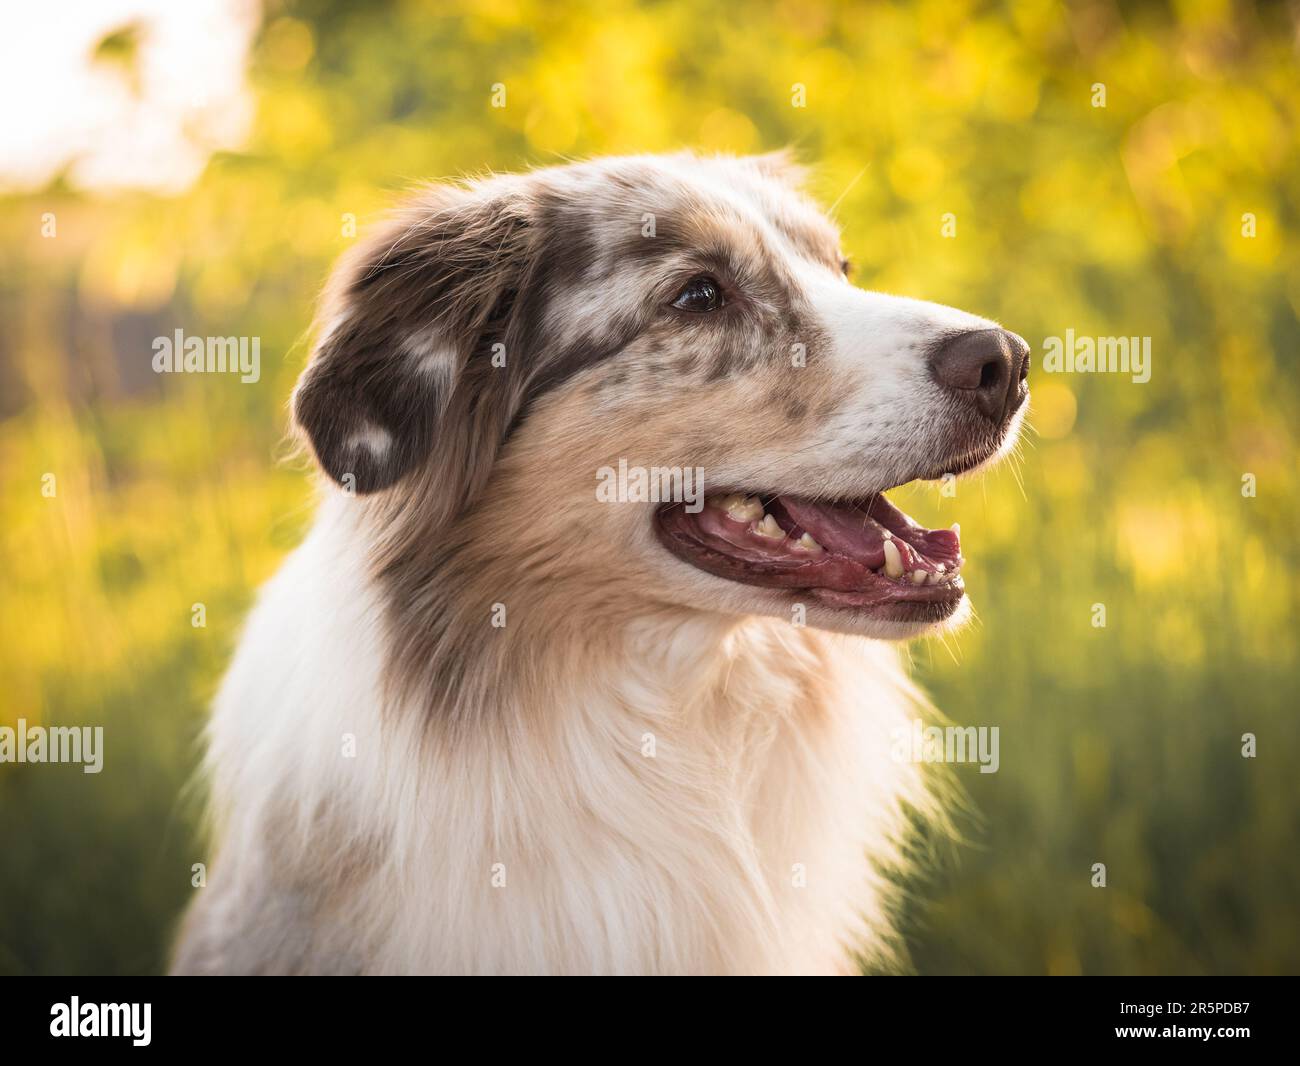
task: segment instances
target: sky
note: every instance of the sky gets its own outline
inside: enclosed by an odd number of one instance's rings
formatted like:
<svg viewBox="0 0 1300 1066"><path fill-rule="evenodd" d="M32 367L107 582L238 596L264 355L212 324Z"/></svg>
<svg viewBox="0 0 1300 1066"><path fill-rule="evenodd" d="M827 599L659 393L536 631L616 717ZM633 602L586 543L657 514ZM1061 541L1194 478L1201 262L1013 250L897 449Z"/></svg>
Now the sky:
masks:
<svg viewBox="0 0 1300 1066"><path fill-rule="evenodd" d="M66 167L68 181L78 189L109 192L139 188L163 194L181 192L197 178L213 151L240 146L250 130L254 103L245 79L248 54L261 15L259 0L66 0L60 3L23 5L12 12L0 41L0 98L8 101L0 128L0 192L39 189ZM95 56L96 45L106 36L136 26L137 52L133 62Z"/></svg>

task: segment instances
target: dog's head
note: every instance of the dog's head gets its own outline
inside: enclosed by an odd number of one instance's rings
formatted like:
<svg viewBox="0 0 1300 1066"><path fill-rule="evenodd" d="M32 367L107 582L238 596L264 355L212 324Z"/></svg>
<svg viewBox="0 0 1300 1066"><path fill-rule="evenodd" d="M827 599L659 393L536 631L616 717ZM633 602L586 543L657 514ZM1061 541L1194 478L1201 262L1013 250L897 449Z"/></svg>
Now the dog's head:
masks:
<svg viewBox="0 0 1300 1066"><path fill-rule="evenodd" d="M850 284L836 229L798 190L798 172L782 155L737 159L678 156L609 159L431 189L344 260L326 297L318 346L295 394L295 415L324 471L347 489L380 496L390 519L419 514L417 537L545 574L554 581L587 581L613 596L719 611L790 616L802 604L808 624L881 636L904 637L957 616L964 599L958 533L920 527L885 499L885 490L915 479L965 473L1005 452L1017 433L1027 397L1028 346L992 322L936 304L864 291Z"/></svg>

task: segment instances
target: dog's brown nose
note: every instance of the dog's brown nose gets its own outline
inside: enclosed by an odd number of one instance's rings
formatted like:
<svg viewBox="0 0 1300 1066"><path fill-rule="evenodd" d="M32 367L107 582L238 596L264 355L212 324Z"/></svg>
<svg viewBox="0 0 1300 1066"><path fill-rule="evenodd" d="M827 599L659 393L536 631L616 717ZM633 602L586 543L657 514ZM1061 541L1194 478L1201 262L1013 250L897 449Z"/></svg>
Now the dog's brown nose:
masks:
<svg viewBox="0 0 1300 1066"><path fill-rule="evenodd" d="M1011 418L1028 393L1026 382L1029 365L1029 346L1021 337L1008 331L995 328L962 333L947 339L931 356L931 373L940 384L969 399L986 418L999 425Z"/></svg>

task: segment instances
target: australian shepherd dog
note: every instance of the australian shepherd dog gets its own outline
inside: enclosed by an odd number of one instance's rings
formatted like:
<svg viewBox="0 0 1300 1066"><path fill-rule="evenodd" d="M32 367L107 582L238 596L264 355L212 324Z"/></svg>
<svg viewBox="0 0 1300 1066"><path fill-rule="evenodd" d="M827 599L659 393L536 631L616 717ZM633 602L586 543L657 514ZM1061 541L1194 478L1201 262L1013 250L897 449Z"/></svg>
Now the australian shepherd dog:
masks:
<svg viewBox="0 0 1300 1066"><path fill-rule="evenodd" d="M184 920L173 968L180 973L445 974L790 974L855 972L895 951L894 886L914 818L943 807L919 765L893 757L891 738L928 710L900 666L897 641L959 624L967 613L958 529L925 529L884 497L892 486L970 472L1010 449L1027 405L1028 346L993 322L949 307L855 288L834 225L802 192L800 170L784 155L741 158L679 155L612 158L426 188L342 259L322 299L312 354L293 395L293 422L323 475L320 509L307 537L260 594L216 702L207 742L215 847L209 876Z"/></svg>

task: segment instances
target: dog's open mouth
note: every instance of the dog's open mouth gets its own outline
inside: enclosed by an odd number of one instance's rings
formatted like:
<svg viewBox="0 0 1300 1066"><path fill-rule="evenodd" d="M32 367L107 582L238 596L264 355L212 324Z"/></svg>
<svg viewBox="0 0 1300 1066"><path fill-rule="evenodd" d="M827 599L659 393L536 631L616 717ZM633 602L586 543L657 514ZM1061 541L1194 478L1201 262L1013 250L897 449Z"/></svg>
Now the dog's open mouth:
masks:
<svg viewBox="0 0 1300 1066"><path fill-rule="evenodd" d="M898 607L898 614L942 617L954 611L965 591L960 572L963 562L957 528L933 530L919 525L881 494L850 501L818 501L789 495L761 496L733 493L708 497L699 513L688 513L681 503L662 506L655 516L659 535L666 547L685 562L716 576L752 585L800 591L830 606L849 608Z"/></svg>

